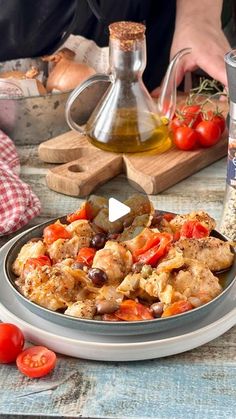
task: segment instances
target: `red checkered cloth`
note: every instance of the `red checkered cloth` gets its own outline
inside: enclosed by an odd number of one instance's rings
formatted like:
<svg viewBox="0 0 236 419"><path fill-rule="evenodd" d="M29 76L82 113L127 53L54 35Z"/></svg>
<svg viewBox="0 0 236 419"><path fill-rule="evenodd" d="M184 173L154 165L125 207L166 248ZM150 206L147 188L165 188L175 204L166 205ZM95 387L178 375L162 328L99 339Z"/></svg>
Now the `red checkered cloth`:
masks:
<svg viewBox="0 0 236 419"><path fill-rule="evenodd" d="M32 192L31 187L19 179L20 165L19 158L14 144L11 139L0 130L0 236L12 233L28 223L29 221L40 213L41 207L40 202L36 195Z"/></svg>

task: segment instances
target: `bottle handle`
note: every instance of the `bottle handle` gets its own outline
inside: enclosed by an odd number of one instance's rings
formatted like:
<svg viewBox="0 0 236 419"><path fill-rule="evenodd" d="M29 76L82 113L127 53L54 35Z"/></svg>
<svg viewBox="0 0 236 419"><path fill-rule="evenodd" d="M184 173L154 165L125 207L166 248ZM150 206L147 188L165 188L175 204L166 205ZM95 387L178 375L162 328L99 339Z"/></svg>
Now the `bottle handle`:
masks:
<svg viewBox="0 0 236 419"><path fill-rule="evenodd" d="M157 107L160 114L165 116L171 120L174 114L176 108L177 86L176 82L178 65L181 58L187 54L191 53L192 49L190 48L184 48L177 53L170 62L166 72L166 74L162 83L160 95L158 101Z"/></svg>
<svg viewBox="0 0 236 419"><path fill-rule="evenodd" d="M111 77L105 74L97 74L92 76L85 80L85 81L72 91L66 103L65 110L65 115L67 123L70 127L70 128L79 132L84 135L86 134L85 130L79 125L74 121L71 115L71 106L72 108L74 102L79 96L82 92L90 86L100 82L104 82L111 83Z"/></svg>

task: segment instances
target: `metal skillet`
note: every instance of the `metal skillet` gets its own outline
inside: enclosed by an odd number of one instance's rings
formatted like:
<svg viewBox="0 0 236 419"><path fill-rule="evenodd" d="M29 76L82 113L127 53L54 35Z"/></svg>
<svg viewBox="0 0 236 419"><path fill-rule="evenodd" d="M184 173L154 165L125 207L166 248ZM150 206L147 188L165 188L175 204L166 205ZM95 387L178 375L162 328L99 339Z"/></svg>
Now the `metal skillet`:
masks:
<svg viewBox="0 0 236 419"><path fill-rule="evenodd" d="M169 317L149 320L126 322L122 321L114 322L87 319L75 317L51 310L43 307L29 300L19 291L15 282L17 278L12 271L11 267L21 248L27 242L36 237L42 237L43 230L46 226L55 222L58 218L47 221L25 232L10 248L5 258L4 265L4 269L5 279L20 303L28 310L39 316L56 324L81 331L87 333L97 335L111 335L115 336L142 335L166 331L198 321L202 319L206 316L220 304L224 304L224 300L226 296L231 290L236 280L236 256L234 262L230 269L224 273L223 292L209 302L199 307L183 313ZM227 239L214 229L211 235L227 242ZM66 223L66 217L59 218L62 223ZM233 252L236 253L232 247Z"/></svg>

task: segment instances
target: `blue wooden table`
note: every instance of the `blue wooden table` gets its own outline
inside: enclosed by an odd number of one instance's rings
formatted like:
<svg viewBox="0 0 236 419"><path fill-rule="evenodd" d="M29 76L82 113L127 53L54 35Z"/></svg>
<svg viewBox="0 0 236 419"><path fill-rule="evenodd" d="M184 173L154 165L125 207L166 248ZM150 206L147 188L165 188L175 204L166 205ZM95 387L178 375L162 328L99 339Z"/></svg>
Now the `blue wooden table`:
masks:
<svg viewBox="0 0 236 419"><path fill-rule="evenodd" d="M14 365L0 365L0 417L7 418L107 418L123 418L193 419L236 419L236 326L219 338L194 350L175 356L147 361L113 363L89 361L58 355L58 362L53 373L41 379L32 380L20 374ZM226 161L223 159L173 187L161 194L152 198L157 208L178 212L186 212L193 209L205 209L219 221L225 184ZM48 190L45 184L45 175L48 165L38 162L36 146L18 147L22 164L22 178L31 185L42 201L43 209L42 214L29 225L36 224L49 218L58 216L71 211L79 206L78 199L63 196ZM100 191L112 196L114 189L125 190L129 188L124 177L120 176L102 187ZM5 237L0 240L0 245L4 244L10 237Z"/></svg>

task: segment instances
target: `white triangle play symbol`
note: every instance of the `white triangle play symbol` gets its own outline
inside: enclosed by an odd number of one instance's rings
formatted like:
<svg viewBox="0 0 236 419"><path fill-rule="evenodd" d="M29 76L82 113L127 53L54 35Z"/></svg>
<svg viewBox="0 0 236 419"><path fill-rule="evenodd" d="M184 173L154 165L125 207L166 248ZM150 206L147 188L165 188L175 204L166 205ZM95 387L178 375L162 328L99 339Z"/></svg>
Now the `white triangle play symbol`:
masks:
<svg viewBox="0 0 236 419"><path fill-rule="evenodd" d="M109 222L113 222L126 215L131 211L130 207L122 203L114 198L109 198L108 205L109 203L108 210L108 216Z"/></svg>

